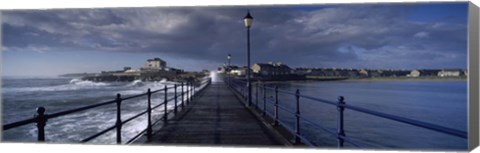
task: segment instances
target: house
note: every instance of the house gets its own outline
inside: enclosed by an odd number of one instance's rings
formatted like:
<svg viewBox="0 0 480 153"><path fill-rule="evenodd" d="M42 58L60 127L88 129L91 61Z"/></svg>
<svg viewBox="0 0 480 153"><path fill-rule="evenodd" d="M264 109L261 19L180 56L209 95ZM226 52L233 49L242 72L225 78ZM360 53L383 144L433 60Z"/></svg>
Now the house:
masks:
<svg viewBox="0 0 480 153"><path fill-rule="evenodd" d="M247 67L238 68L238 67L235 69L231 69L230 72L231 75L242 76L246 75L246 73Z"/></svg>
<svg viewBox="0 0 480 153"><path fill-rule="evenodd" d="M354 69L350 69L346 72L346 76L351 77L357 77L361 74L358 73L360 72Z"/></svg>
<svg viewBox="0 0 480 153"><path fill-rule="evenodd" d="M165 71L168 71L174 74L180 74L184 72L184 70L175 68L170 68L172 67L168 68L164 68Z"/></svg>
<svg viewBox="0 0 480 153"><path fill-rule="evenodd" d="M258 75L265 76L276 76L289 75L292 73L292 69L288 66L279 62L280 63L274 64L270 62L268 63L270 64L258 63L254 64L251 68L253 73Z"/></svg>
<svg viewBox="0 0 480 153"><path fill-rule="evenodd" d="M383 72L380 70L369 70L368 75L369 73L369 77L380 77L381 76Z"/></svg>
<svg viewBox="0 0 480 153"><path fill-rule="evenodd" d="M411 71L403 70L387 69L389 70L384 70L382 74L383 77L396 77L405 76L409 75Z"/></svg>
<svg viewBox="0 0 480 153"><path fill-rule="evenodd" d="M228 75L229 72L230 74L232 70L240 69L238 68L240 67L236 66L230 65L232 66L227 66L226 65L225 70Z"/></svg>
<svg viewBox="0 0 480 153"><path fill-rule="evenodd" d="M300 75L306 75L312 73L312 69L310 68L296 68L294 71L295 74Z"/></svg>
<svg viewBox="0 0 480 153"><path fill-rule="evenodd" d="M217 72L221 74L224 73L226 73L226 68L222 66L223 67L218 67Z"/></svg>
<svg viewBox="0 0 480 153"><path fill-rule="evenodd" d="M368 77L369 75L368 71L364 69L362 69L359 71L359 75L362 77Z"/></svg>
<svg viewBox="0 0 480 153"><path fill-rule="evenodd" d="M124 72L125 73L132 75L140 75L141 71L140 69L129 69Z"/></svg>
<svg viewBox="0 0 480 153"><path fill-rule="evenodd" d="M460 69L442 69L442 70L438 72L438 76L441 77L457 77L461 75L462 70Z"/></svg>
<svg viewBox="0 0 480 153"><path fill-rule="evenodd" d="M413 70L410 72L411 73L406 76L408 77L419 77L421 74L422 73L418 70Z"/></svg>
<svg viewBox="0 0 480 153"><path fill-rule="evenodd" d="M423 69L425 70L420 70L421 74L421 76L438 76L438 73L442 70L438 69Z"/></svg>
<svg viewBox="0 0 480 153"><path fill-rule="evenodd" d="M148 59L144 66L144 68L149 69L163 69L167 67L165 66L167 66L165 61L159 58L155 58L153 59Z"/></svg>
<svg viewBox="0 0 480 153"><path fill-rule="evenodd" d="M274 68L272 64L257 63L253 65L252 64L251 70L252 68L252 72L258 75L266 76L273 75L274 73Z"/></svg>

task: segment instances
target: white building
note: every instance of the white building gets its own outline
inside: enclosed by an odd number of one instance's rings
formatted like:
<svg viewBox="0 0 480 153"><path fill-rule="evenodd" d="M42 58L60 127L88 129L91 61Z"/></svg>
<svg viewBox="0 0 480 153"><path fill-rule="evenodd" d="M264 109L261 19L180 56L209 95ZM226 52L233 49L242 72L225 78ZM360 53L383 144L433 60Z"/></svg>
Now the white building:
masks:
<svg viewBox="0 0 480 153"><path fill-rule="evenodd" d="M413 70L410 72L411 73L406 76L408 77L419 77L421 74L422 73L418 70Z"/></svg>
<svg viewBox="0 0 480 153"><path fill-rule="evenodd" d="M461 75L462 70L456 69L445 69L441 70L439 73L438 71L438 76L441 77L457 77Z"/></svg>
<svg viewBox="0 0 480 153"><path fill-rule="evenodd" d="M165 61L159 58L155 58L153 59L148 59L144 66L144 68L149 69L163 69L167 67L165 66L167 66Z"/></svg>
<svg viewBox="0 0 480 153"><path fill-rule="evenodd" d="M246 68L241 68L237 69L232 69L230 72L230 74L238 76L242 76L246 75Z"/></svg>

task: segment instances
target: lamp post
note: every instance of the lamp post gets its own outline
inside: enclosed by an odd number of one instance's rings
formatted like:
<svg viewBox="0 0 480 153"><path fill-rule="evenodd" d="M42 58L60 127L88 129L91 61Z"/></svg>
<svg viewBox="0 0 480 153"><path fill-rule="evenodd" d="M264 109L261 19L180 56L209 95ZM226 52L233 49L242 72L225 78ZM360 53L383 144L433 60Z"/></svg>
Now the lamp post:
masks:
<svg viewBox="0 0 480 153"><path fill-rule="evenodd" d="M250 12L248 12L246 16L244 18L245 27L247 28L247 66L246 75L247 81L248 95L247 102L248 102L247 106L250 106L251 104L251 88L250 71L250 28L252 24L253 20L253 18L250 14Z"/></svg>
<svg viewBox="0 0 480 153"><path fill-rule="evenodd" d="M231 66L230 68L231 64L230 66L231 61L230 63L231 59L231 54L228 54L227 58L228 62L228 64L229 72L231 71ZM227 74L227 82L229 86L230 84L230 73L228 73Z"/></svg>
<svg viewBox="0 0 480 153"><path fill-rule="evenodd" d="M231 54L228 54L227 58L228 60L228 66L230 66L231 56Z"/></svg>

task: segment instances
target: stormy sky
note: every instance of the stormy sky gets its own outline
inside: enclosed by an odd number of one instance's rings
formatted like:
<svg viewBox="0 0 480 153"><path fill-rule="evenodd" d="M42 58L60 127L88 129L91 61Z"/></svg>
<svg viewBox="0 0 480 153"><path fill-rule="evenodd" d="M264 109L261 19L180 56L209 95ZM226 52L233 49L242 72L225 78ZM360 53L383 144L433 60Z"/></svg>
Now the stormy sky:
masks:
<svg viewBox="0 0 480 153"><path fill-rule="evenodd" d="M126 66L141 67L146 59L159 57L167 61L167 66L189 70L215 69L225 63L227 54L232 54L232 65L246 65L246 29L243 23L243 18L249 9L254 18L251 34L251 63L283 62L291 67L377 68L384 69L450 68L467 68L467 2L452 3L369 4L313 5L259 6L213 7L166 7L120 8L70 9L42 10L2 10L2 76L40 76L79 72L98 72L104 70L118 70Z"/></svg>

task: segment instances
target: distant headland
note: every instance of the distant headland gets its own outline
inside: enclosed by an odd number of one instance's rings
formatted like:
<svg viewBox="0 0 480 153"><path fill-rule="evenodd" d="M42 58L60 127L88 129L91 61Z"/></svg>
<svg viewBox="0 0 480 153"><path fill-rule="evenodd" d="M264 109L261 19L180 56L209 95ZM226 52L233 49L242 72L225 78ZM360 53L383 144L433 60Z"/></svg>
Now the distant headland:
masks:
<svg viewBox="0 0 480 153"><path fill-rule="evenodd" d="M151 59L148 59L144 65L144 67L139 68L125 67L121 70L109 71L102 71L99 73L73 73L60 75L60 77L68 77L81 78L82 80L86 80L98 82L130 81L138 80L147 81L160 81L165 79L169 81L177 81L175 82L184 81L194 81L209 75L210 72L207 70L203 70L200 72L190 72L175 68L167 67L167 62L159 58L155 58Z"/></svg>

